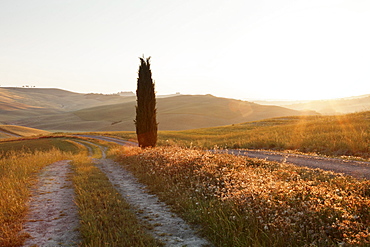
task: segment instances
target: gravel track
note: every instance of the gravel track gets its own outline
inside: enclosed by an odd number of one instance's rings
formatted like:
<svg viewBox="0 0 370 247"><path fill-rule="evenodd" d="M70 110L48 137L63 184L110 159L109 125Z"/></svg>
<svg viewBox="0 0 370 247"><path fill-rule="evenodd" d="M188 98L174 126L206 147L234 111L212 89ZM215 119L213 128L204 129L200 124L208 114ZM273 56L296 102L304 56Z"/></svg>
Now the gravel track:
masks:
<svg viewBox="0 0 370 247"><path fill-rule="evenodd" d="M164 203L159 201L156 195L148 194L146 191L146 186L138 182L135 177L121 166L108 159L101 159L95 161L97 165L108 177L111 182L121 194L135 210L138 218L147 224L151 225L149 232L157 239L164 243L167 246L211 246L209 242L204 239L197 236L196 234L185 221L171 212L169 207Z"/></svg>
<svg viewBox="0 0 370 247"><path fill-rule="evenodd" d="M14 137L21 137L23 136L12 133L8 131L2 130L0 130L0 133L2 133L9 136Z"/></svg>
<svg viewBox="0 0 370 247"><path fill-rule="evenodd" d="M208 246L212 246L208 241L200 237L198 237L194 230L182 219L175 214L171 212L170 208L164 203L160 201L156 195L150 194L146 191L146 186L138 182L134 175L112 160L106 158L106 148L98 145L102 152L102 159L93 159L100 170L104 172L116 189L131 206L135 211L138 218L143 222L151 226L149 232L157 239L169 247L171 246L175 247L190 246L195 247ZM118 140L119 143L125 145L125 141ZM129 141L128 145L133 146Z"/></svg>
<svg viewBox="0 0 370 247"><path fill-rule="evenodd" d="M252 158L265 159L270 161L283 162L290 163L298 166L302 166L312 168L317 168L337 173L341 173L352 176L359 179L365 179L370 180L370 162L359 161L335 158L330 158L310 155L290 154L281 152L258 150L235 150L232 149L228 150L208 150L211 152L226 152L230 154L247 156ZM126 141L119 139L111 137L88 135L83 135L86 137L109 141L122 145L137 146L137 143Z"/></svg>
<svg viewBox="0 0 370 247"><path fill-rule="evenodd" d="M281 152L277 152L257 150L218 150L221 152L227 152L231 154L237 155L241 155L253 158L264 159L271 161L290 163L295 165L308 167L311 168L319 168L324 170L331 171L338 173L341 173L352 176L359 179L370 179L370 162L356 161L343 159L322 157L309 155L291 154Z"/></svg>
<svg viewBox="0 0 370 247"><path fill-rule="evenodd" d="M106 141L111 142L113 142L120 145L129 146L137 146L137 143L129 141L127 141L120 139L112 137L103 136L91 135L76 135L78 136L90 138Z"/></svg>
<svg viewBox="0 0 370 247"><path fill-rule="evenodd" d="M75 246L79 241L79 235L77 228L79 224L77 207L73 201L74 195L72 184L68 177L70 170L69 161L63 160L51 164L43 169L39 176L39 181L33 189L29 204L29 210L23 230L31 236L25 242L23 246Z"/></svg>
<svg viewBox="0 0 370 247"><path fill-rule="evenodd" d="M43 169L39 176L39 181L32 192L32 196L29 203L29 210L24 227L24 231L30 235L23 246L77 246L80 241L80 237L77 229L79 225L78 210L73 200L74 194L72 183L68 178L68 174L71 172L70 168L69 161L63 160L49 165ZM122 167L110 159L106 159L106 148L91 142L83 141L77 141L78 143L87 147L91 157L93 150L86 144L98 146L102 152L102 159L93 159L96 164L106 175L122 196L130 203L138 218L146 224L150 226L148 231L156 238L165 244L165 246L212 246L208 241L197 236L187 223L170 211L170 207L158 200L157 196L147 193L144 185L139 183L133 175ZM125 144L124 141L118 140L119 144Z"/></svg>
<svg viewBox="0 0 370 247"><path fill-rule="evenodd" d="M26 240L24 246L77 246L80 241L80 237L77 229L79 225L78 210L73 200L74 194L72 183L67 176L71 172L69 161L63 160L49 165L43 169L39 176L39 181L32 191L32 196L29 202L29 210L23 230L32 236ZM102 159L95 159L96 165L103 171L122 196L128 201L136 212L138 218L151 226L149 231L167 246L212 246L209 242L197 236L195 231L180 218L171 212L169 207L158 200L157 196L147 193L146 187L138 182L132 174L110 159L106 159L105 148L99 145L89 142L89 144L98 146L102 151ZM370 179L370 162L364 162L321 157L317 156L290 154L278 152L242 150L218 150L213 152L226 152L233 154L274 161L290 163L297 165L323 169L346 174L359 178ZM108 137L85 135L87 137L113 142L123 145L133 146L137 144L119 139ZM91 156L93 150L84 141L78 142L87 147Z"/></svg>

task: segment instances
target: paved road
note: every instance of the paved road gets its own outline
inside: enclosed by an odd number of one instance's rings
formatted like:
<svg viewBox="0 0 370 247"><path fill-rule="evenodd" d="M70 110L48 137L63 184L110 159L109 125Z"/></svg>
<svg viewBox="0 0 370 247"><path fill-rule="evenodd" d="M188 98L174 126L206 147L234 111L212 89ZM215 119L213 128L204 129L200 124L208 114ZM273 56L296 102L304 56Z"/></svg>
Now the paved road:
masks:
<svg viewBox="0 0 370 247"><path fill-rule="evenodd" d="M361 179L366 179L370 180L370 162L355 161L351 160L347 160L335 158L327 158L318 156L304 155L294 154L290 154L279 152L266 151L258 150L217 150L217 152L225 152L236 155L240 155L249 157L253 158L264 159L271 161L283 162L290 163L295 165L308 167L313 168L319 168L325 170L332 171L338 173L343 173ZM111 137L102 136L86 135L79 135L81 136L114 142L121 145L137 146L137 143L126 141L119 139ZM211 152L215 152L213 149Z"/></svg>

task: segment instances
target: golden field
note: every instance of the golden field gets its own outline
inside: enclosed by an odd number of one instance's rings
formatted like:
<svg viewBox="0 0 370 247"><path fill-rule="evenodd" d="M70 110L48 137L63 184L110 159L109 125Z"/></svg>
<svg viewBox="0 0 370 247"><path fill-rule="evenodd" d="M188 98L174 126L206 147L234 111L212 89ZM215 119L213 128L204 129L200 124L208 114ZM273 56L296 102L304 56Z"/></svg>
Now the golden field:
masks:
<svg viewBox="0 0 370 247"><path fill-rule="evenodd" d="M343 115L325 116L297 116L269 119L226 126L180 131L159 131L158 136L158 145L163 146L195 147L205 149L219 148L230 149L236 148L247 149L291 150L307 153L314 153L333 156L358 156L366 159L370 158L370 111ZM110 135L130 139L136 139L136 132L100 132Z"/></svg>
<svg viewBox="0 0 370 247"><path fill-rule="evenodd" d="M111 154L116 156L118 161L137 176L141 182L147 184L151 191L169 204L189 221L202 226L202 233L206 236L217 246L368 246L370 242L370 182L366 180L362 181L328 172L318 170L224 154L215 154L198 150L185 149L172 147L163 147L143 150L137 148L121 148L113 150Z"/></svg>

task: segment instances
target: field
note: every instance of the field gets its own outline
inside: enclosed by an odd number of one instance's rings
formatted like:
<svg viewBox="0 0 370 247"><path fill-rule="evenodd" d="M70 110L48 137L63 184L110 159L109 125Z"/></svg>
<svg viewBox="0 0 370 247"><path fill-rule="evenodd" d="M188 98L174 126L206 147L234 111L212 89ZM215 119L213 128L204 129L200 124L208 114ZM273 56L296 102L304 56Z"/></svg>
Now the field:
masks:
<svg viewBox="0 0 370 247"><path fill-rule="evenodd" d="M125 199L120 197L107 178L93 163L90 158L86 156L87 151L86 145L90 148L94 157L102 156L99 150L95 144L81 139L49 138L51 139L39 139L4 142L0 143L0 148L5 154L0 159L0 208L0 246L22 246L25 239L30 236L22 231L22 226L24 222L24 218L28 210L27 202L31 194L31 189L37 182L37 174L44 168L51 163L62 160L72 160L73 170L70 175L76 191L75 199L82 219L80 230L82 237L82 246L104 246L108 245L131 246L161 246L155 239L144 231L144 226L140 225ZM97 141L98 146L103 144ZM28 148L24 148L25 144Z"/></svg>
<svg viewBox="0 0 370 247"><path fill-rule="evenodd" d="M166 146L195 147L205 149L219 148L230 149L236 148L282 150L292 150L305 153L314 153L333 156L358 156L366 159L370 158L370 112L364 112L344 115L332 116L306 116L275 118L220 127L209 128L181 131L159 131L158 136L158 144L161 146ZM107 134L120 137L127 139L134 139L136 136L134 132L103 132Z"/></svg>
<svg viewBox="0 0 370 247"><path fill-rule="evenodd" d="M336 116L285 117L212 128L183 131L159 131L159 147L142 150L138 148L120 147L95 140L59 135L3 139L0 143L1 156L0 161L0 196L0 246L21 246L27 235L20 231L27 211L27 203L32 186L36 184L38 173L49 164L59 160L72 160L70 177L76 193L75 199L82 220L79 230L82 236L82 246L120 245L125 246L151 246L162 245L147 234L148 224L137 219L131 208L103 173L94 164L87 154L100 159L102 150L109 147L109 155L132 173L155 194L188 222L197 226L201 234L217 246L368 246L370 242L370 182L319 170L218 153L211 153L201 150L212 148L248 148L282 150L288 149L307 153L312 152L335 156L357 156L369 160L370 112ZM134 140L136 136L134 132L98 132L102 134Z"/></svg>
<svg viewBox="0 0 370 247"><path fill-rule="evenodd" d="M0 246L20 246L27 235L21 232L23 221L28 209L26 203L30 195L30 189L33 184L35 184L36 174L44 167L56 161L68 158L66 154L55 149L44 152L37 151L33 153L16 151L18 152L10 152L7 156L0 159L0 213Z"/></svg>
<svg viewBox="0 0 370 247"><path fill-rule="evenodd" d="M95 166L88 158L79 156L74 158L73 167L74 172L72 178L74 183L76 194L76 203L79 208L79 213L81 220L81 225L79 230L83 240L80 246L140 246L144 247L149 246L161 246L152 236L145 232L144 226L139 224L133 211L128 203L120 195L100 169Z"/></svg>
<svg viewBox="0 0 370 247"><path fill-rule="evenodd" d="M203 227L201 232L217 246L328 246L349 245L367 246L370 242L370 186L370 181L359 181L353 178L335 175L331 173L285 164L275 163L222 154L213 154L201 151L170 147L141 150L137 148L124 148L113 150L111 154L116 156L118 161L133 173L156 194L170 205L187 220Z"/></svg>
<svg viewBox="0 0 370 247"><path fill-rule="evenodd" d="M16 152L29 152L33 153L37 151L49 151L55 148L61 151L66 152L70 152L75 153L80 151L78 144L67 139L63 138L44 138L42 139L38 139L22 140L16 141L0 142L0 156L5 155Z"/></svg>
<svg viewBox="0 0 370 247"><path fill-rule="evenodd" d="M9 123L52 131L113 131L124 130L131 131L135 130L134 124L136 99L135 95L122 97L116 94L111 95L95 94L79 94L58 89L36 88L0 88L0 111L2 123ZM261 105L250 102L218 97L210 95L176 95L157 99L158 117L160 130L181 130L225 125L274 117L307 114L302 112L282 107Z"/></svg>
<svg viewBox="0 0 370 247"><path fill-rule="evenodd" d="M2 131L6 132L20 136L30 136L41 135L45 135L50 134L50 132L37 129L30 128L21 126L9 125L0 125L0 131Z"/></svg>

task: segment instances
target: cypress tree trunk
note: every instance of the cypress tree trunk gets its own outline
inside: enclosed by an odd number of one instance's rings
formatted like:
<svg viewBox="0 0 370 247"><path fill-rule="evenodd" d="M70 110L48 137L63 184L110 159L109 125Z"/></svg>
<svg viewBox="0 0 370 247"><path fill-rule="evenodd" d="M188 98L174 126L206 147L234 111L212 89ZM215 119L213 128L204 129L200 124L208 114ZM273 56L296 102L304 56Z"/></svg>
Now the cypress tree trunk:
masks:
<svg viewBox="0 0 370 247"><path fill-rule="evenodd" d="M137 89L136 93L137 97L136 116L135 124L136 126L136 130L139 146L142 148L151 147L155 147L157 140L157 132L156 111L156 100L155 96L154 85L150 68L149 57L145 62L144 58L140 58L141 64L138 71L139 76L137 82Z"/></svg>

